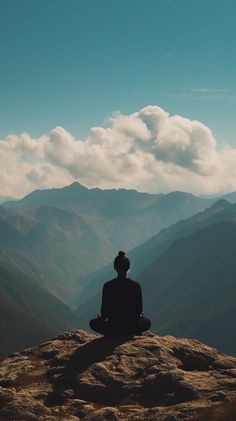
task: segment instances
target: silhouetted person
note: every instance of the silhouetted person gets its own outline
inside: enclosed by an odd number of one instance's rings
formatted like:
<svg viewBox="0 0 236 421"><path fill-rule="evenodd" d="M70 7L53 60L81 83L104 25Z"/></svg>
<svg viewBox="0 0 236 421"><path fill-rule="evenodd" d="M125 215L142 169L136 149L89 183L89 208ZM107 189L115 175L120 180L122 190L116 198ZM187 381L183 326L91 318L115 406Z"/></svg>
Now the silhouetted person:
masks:
<svg viewBox="0 0 236 421"><path fill-rule="evenodd" d="M123 251L119 251L118 255L114 261L114 268L117 272L117 277L105 283L103 287L102 297L101 314L97 318L90 321L90 325L91 329L99 333L107 335L140 334L150 328L151 324L150 320L143 316L143 308L141 287L138 282L126 277L128 271L130 267L130 261Z"/></svg>

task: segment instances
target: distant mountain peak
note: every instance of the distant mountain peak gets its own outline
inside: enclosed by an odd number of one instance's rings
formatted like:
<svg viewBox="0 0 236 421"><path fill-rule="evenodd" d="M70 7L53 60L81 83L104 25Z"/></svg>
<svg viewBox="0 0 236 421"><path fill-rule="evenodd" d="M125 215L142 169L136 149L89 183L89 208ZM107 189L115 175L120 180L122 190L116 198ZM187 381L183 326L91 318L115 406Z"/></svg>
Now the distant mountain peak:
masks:
<svg viewBox="0 0 236 421"><path fill-rule="evenodd" d="M217 210L221 211L222 210L227 209L233 206L230 202L225 199L220 199L214 203L213 204L210 208L212 210Z"/></svg>
<svg viewBox="0 0 236 421"><path fill-rule="evenodd" d="M79 190L88 190L88 188L77 181L74 181L73 183L69 185L62 188L62 190L73 190L71 189L76 190L74 189Z"/></svg>
<svg viewBox="0 0 236 421"><path fill-rule="evenodd" d="M174 196L178 196L176 197L181 196L179 197L188 196L192 196L190 197L195 196L191 193L178 190L175 191L171 192L170 192L165 195L167 196L171 195Z"/></svg>

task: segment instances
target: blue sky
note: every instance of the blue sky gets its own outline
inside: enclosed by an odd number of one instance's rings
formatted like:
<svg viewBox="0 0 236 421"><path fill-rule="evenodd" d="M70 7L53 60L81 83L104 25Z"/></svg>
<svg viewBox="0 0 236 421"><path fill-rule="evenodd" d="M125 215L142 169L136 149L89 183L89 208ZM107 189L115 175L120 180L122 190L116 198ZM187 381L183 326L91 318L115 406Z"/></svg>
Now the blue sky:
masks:
<svg viewBox="0 0 236 421"><path fill-rule="evenodd" d="M236 121L235 117L236 103L236 28L235 24L236 4L235 0L118 0L0 0L0 49L1 53L0 80L0 137L12 133L28 132L33 136L39 136L57 126L62 126L79 138L85 137L92 126L103 126L105 118L117 110L125 114L133 113L148 105L158 105L172 114L179 114L192 119L198 119L211 128L218 141L235 145Z"/></svg>

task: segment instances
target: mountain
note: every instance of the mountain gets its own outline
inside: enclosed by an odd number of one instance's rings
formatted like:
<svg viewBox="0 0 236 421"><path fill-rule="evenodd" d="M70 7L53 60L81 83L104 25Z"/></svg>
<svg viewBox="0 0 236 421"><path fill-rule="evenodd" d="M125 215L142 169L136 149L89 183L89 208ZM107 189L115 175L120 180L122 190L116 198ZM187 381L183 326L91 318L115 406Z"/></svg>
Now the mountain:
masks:
<svg viewBox="0 0 236 421"><path fill-rule="evenodd" d="M124 208L131 210L131 211L138 207L147 206L155 201L158 197L162 197L162 195L154 195L146 193L140 193L134 190L116 189L106 190L102 190L98 188L89 189L77 182L75 182L70 185L62 188L41 190L36 190L27 195L22 199L16 202L9 201L3 205L20 213L31 210L34 210L42 206L70 208L76 209L82 211L86 211L109 215L109 214L113 215L113 210L118 214L124 212Z"/></svg>
<svg viewBox="0 0 236 421"><path fill-rule="evenodd" d="M185 336L198 339L218 348L225 352L236 354L236 339L233 331L236 320L236 263L235 259L236 239L236 219L232 221L222 221L196 232L188 237L177 240L148 267L138 278L143 284L146 312L151 315L153 329L161 333Z"/></svg>
<svg viewBox="0 0 236 421"><path fill-rule="evenodd" d="M151 317L153 329L164 334L174 334L198 338L227 352L236 353L236 342L232 334L230 324L235 321L235 285L236 269L233 252L236 246L236 239L234 235L236 227L236 206L224 200L220 200L210 208L172 226L162 231L129 253L131 260L131 272L129 276L138 279L143 286L144 304L146 314ZM114 271L110 265L81 280L85 288L78 297L78 307L76 313L82 327L88 327L88 320L99 311L101 300L101 291L103 283L115 276Z"/></svg>
<svg viewBox="0 0 236 421"><path fill-rule="evenodd" d="M180 192L178 191L166 194L156 194L142 193L135 190L118 189L104 190L97 188L88 189L77 182L63 188L43 190L36 190L26 196L22 199L17 201L11 201L4 203L4 206L17 212L23 213L27 211L31 211L43 206L50 207L69 208L78 213L94 215L106 218L112 220L116 218L120 218L138 215L150 215L149 218L156 216L158 222L159 218L161 224L169 225L174 220L176 221L183 217L184 218L201 210L207 207L218 199L201 198L189 193Z"/></svg>
<svg viewBox="0 0 236 421"><path fill-rule="evenodd" d="M3 206L0 206L0 220L5 222L13 227L22 233L24 233L28 231L31 227L33 223L33 221L28 217L22 215Z"/></svg>
<svg viewBox="0 0 236 421"><path fill-rule="evenodd" d="M221 200L226 200L233 204L235 204L236 202L236 191L234 191L221 195L204 195L200 197L204 198L213 199L217 201L223 199Z"/></svg>
<svg viewBox="0 0 236 421"><path fill-rule="evenodd" d="M69 186L59 189L41 190L36 190L17 202L8 202L4 206L21 213L30 212L42 207L59 208L74 212L95 229L96 227L100 232L100 236L107 237L113 250L121 248L131 249L140 244L154 234L159 232L159 230L172 224L183 218L186 218L206 208L215 201L211 199L203 199L195 196L189 193L178 192L174 192L167 194L156 194L141 193L134 190L116 189L109 190L93 189L88 189L76 182Z"/></svg>
<svg viewBox="0 0 236 421"><path fill-rule="evenodd" d="M0 352L0 358L13 351L37 344L62 330L75 327L76 323L75 318L69 309L55 297L41 287L42 279L36 278L34 265L19 254L5 248L0 248L0 307L1 311L0 324L0 335L1 339Z"/></svg>
<svg viewBox="0 0 236 421"><path fill-rule="evenodd" d="M43 276L45 280L44 287L64 301L72 305L74 294L78 292L79 288L78 278L88 272L91 265L91 260L94 268L99 267L101 261L105 262L110 253L110 244L100 230L88 223L79 215L69 210L58 208L41 207L32 212L23 215L17 214L8 209L0 208L0 246L8 248L19 253L24 257L33 262L36 270L36 275Z"/></svg>
<svg viewBox="0 0 236 421"><path fill-rule="evenodd" d="M228 193L222 196L222 199L224 199L232 203L236 203L236 192L230 192L232 193Z"/></svg>
<svg viewBox="0 0 236 421"><path fill-rule="evenodd" d="M211 225L219 221L235 217L235 207L225 200L219 200L210 207L203 211L196 214L188 219L182 220L159 232L159 234L152 237L145 242L128 253L131 261L131 270L128 275L134 278L138 276L173 243L176 239L186 237L203 228ZM84 277L80 281L84 288L77 297L78 308L77 313L80 318L87 319L88 313L85 318L85 313L97 311L98 309L100 297L100 291L105 280L110 279L115 276L112 260L110 264Z"/></svg>
<svg viewBox="0 0 236 421"><path fill-rule="evenodd" d="M118 250L123 248L129 250L141 243L161 229L182 218L190 216L198 211L206 208L212 201L208 199L202 199L188 193L175 192L164 195L157 195L122 189L114 190L88 189L78 183L60 189L40 190L31 193L24 198L16 202L11 202L4 205L6 216L0 211L0 217L4 222L0 228L0 235L5 241L4 245L20 252L35 264L48 282L47 289L71 306L75 306L77 298L81 293L84 287L81 279L110 262Z"/></svg>
<svg viewBox="0 0 236 421"><path fill-rule="evenodd" d="M236 383L235 373L236 367L236 359L220 353L216 350L196 341L166 336L162 337L149 333L143 336L108 338L100 337L80 330L61 334L40 346L14 354L0 362L0 411L2 420L46 420L55 421L59 419L75 421L83 420L94 421L175 421L204 421L208 420L233 421L235 417ZM220 412L221 418L216 417Z"/></svg>
<svg viewBox="0 0 236 421"><path fill-rule="evenodd" d="M164 226L161 232L133 250L130 254L133 264L131 275L148 281L145 272L178 238L188 237L199 230L225 219L234 217L234 206L224 200L218 201L209 209L203 211L209 203L209 199L201 199L187 193L175 192L165 195L151 195L130 190L113 190L87 189L76 182L65 188L34 192L18 202L11 203L11 207L0 207L0 247L20 256L22 277L25 272L27 277L29 264L33 267L34 276L40 283L40 287L49 294L57 297L72 308L79 307L76 313L82 326L99 310L101 287L104 281L108 279L99 268L112 261L118 249L123 248L127 250L137 245ZM150 314L157 329L163 328L155 322L155 311L150 308ZM171 222L181 218L179 222L168 228ZM95 270L100 270L96 274L96 279L91 273ZM186 216L191 215L190 219L184 220ZM191 216L199 210L197 215Z"/></svg>
<svg viewBox="0 0 236 421"><path fill-rule="evenodd" d="M12 201L13 202L14 200L18 200L16 199L11 197L5 196L0 196L0 205L6 202Z"/></svg>

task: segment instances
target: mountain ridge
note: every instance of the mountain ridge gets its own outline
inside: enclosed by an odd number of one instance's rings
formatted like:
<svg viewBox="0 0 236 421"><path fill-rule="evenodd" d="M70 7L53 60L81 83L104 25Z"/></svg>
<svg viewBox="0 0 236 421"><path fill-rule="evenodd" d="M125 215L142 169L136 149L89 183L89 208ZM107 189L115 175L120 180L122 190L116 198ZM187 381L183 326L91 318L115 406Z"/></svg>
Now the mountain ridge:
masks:
<svg viewBox="0 0 236 421"><path fill-rule="evenodd" d="M59 189L52 189L32 192L22 200L12 203L11 209L5 205L5 217L0 211L0 217L23 234L17 242L9 244L7 232L3 235L8 246L19 250L34 262L49 282L47 286L49 291L73 308L76 304L76 297L83 287L79 279L110 262L118 249L131 249L140 244L156 232L181 218L192 215L197 211L202 210L209 204L208 200L198 198L189 193L176 192L165 195L154 195L146 193L140 193L134 190L116 189L107 190L95 189L89 189L77 183Z"/></svg>
<svg viewBox="0 0 236 421"><path fill-rule="evenodd" d="M236 343L231 334L230 323L234 323L235 317L235 303L230 303L236 299L234 276L236 278L236 267L234 263L234 252L236 244L236 206L224 201L219 201L210 208L188 219L174 224L129 253L131 260L131 272L129 276L138 280L142 285L144 300L144 309L148 317L152 318L152 326L155 331L160 333L196 337L227 352L236 353ZM99 311L101 300L101 292L104 282L114 277L112 265L96 272L85 278L83 282L88 284L78 298L78 306L76 314L80 321L83 328L88 326L86 322L91 314L95 314ZM213 295L217 295L218 301L213 302L212 313L209 306L204 309L205 301L211 302L211 290ZM201 279L205 279L206 285L197 292L196 285L201 284ZM183 289L181 275L187 281ZM206 248L206 244L211 244L211 252ZM212 327L207 330L204 326L204 323ZM221 300L226 303L222 309ZM216 282L220 283L216 292ZM196 308L196 297L198 297L198 305ZM220 330L216 332L217 322ZM195 247L194 238L198 239ZM198 279L193 282L198 273ZM169 290L167 286L167 280L170 286ZM205 250L205 255L200 251ZM204 322L204 317L209 321ZM200 317L201 313L206 316ZM178 329L176 320L178 320ZM214 268L218 268L218 272Z"/></svg>
<svg viewBox="0 0 236 421"><path fill-rule="evenodd" d="M31 345L35 345L55 334L63 329L76 327L76 320L74 316L67 306L42 287L43 281L39 276L35 274L35 268L32 262L28 261L19 253L14 252L6 248L0 248L0 306L1 310L0 331L1 340L0 353L0 358L9 353Z"/></svg>
<svg viewBox="0 0 236 421"><path fill-rule="evenodd" d="M20 268L27 273L30 266L34 267L35 275L40 280L42 288L50 294L54 295L74 309L76 304L80 307L76 315L80 317L81 326L97 313L100 303L100 292L102 284L105 280L103 274L102 265L112 261L119 248L129 250L161 229L158 235L153 237L131 252L131 257L134 261L135 266L130 275L139 275L142 282L142 272L159 256L181 235L187 237L197 229L207 226L224 218L234 218L235 206L222 199L207 210L205 208L209 201L200 199L193 195L178 191L164 195L152 195L124 189L104 191L100 189L88 189L75 183L62 189L54 189L52 194L51 190L40 192L40 205L34 209L29 209L20 214L6 207L0 207L0 246L9 248L9 256L17 252L21 257L22 262ZM90 305L91 291L93 295L97 291L95 308ZM93 269L98 269L96 284L91 282ZM171 221L179 221L173 226L169 227ZM30 199L39 192L35 192L30 195ZM42 196L46 195L46 199L42 200ZM12 259L13 268L14 270L14 259ZM186 220L186 215L191 217Z"/></svg>

